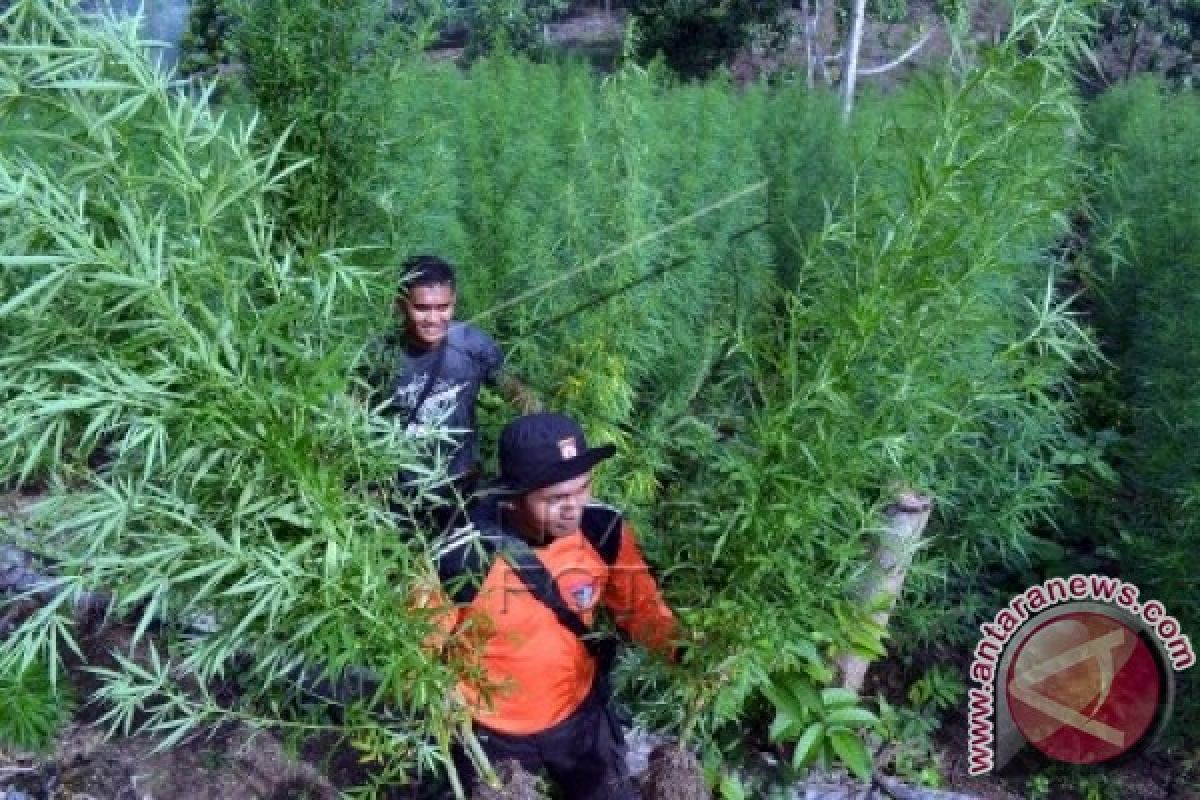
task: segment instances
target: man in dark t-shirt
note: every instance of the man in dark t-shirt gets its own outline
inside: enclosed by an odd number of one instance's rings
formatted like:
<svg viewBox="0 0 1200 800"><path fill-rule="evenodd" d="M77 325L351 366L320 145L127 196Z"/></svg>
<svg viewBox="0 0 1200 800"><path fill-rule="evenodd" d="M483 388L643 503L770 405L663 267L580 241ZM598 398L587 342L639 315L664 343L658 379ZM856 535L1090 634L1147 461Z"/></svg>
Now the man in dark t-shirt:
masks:
<svg viewBox="0 0 1200 800"><path fill-rule="evenodd" d="M501 349L486 333L467 323L451 322L446 331L441 354L437 349L423 350L410 344L404 345L393 363L394 373L390 383L387 412L411 421L408 425L410 432L416 433L420 428L439 423L453 432L454 443L447 454L447 473L455 478L469 474L474 468L478 450L475 407L482 385L498 387L501 381L504 357ZM432 379L433 385L425 389Z"/></svg>
<svg viewBox="0 0 1200 800"><path fill-rule="evenodd" d="M402 265L406 276L395 302L395 312L403 327L375 343L369 357L372 406L402 419L411 433L436 423L450 430L452 440L437 451L446 464L452 483L441 494L442 505L431 517L441 527L453 523L458 497L470 496L476 478L478 451L475 408L483 384L495 387L520 411L527 414L541 409L537 397L504 370L504 352L488 334L470 323L455 321L456 279L452 265L434 256L416 256ZM398 478L402 492L414 476L402 474Z"/></svg>

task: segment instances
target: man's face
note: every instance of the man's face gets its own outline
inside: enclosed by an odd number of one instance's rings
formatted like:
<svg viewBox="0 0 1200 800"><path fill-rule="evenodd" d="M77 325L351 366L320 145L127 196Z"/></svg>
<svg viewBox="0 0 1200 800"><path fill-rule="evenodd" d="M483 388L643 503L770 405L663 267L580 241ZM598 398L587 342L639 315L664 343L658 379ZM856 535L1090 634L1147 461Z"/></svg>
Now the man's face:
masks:
<svg viewBox="0 0 1200 800"><path fill-rule="evenodd" d="M568 536L579 530L581 524L584 506L591 500L591 474L589 472L575 478L532 491L518 498L514 503L518 526L537 541Z"/></svg>
<svg viewBox="0 0 1200 800"><path fill-rule="evenodd" d="M405 319L407 332L415 343L426 348L432 348L440 344L447 334L449 325L454 315L456 295L452 287L446 285L417 286L409 290L406 296L396 302Z"/></svg>

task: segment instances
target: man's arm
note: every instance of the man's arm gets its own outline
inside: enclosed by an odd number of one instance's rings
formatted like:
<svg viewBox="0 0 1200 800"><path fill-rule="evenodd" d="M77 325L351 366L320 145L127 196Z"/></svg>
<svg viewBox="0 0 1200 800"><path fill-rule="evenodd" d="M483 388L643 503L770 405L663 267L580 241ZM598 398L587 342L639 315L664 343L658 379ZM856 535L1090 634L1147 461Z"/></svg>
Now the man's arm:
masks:
<svg viewBox="0 0 1200 800"><path fill-rule="evenodd" d="M656 582L641 554L630 526L623 523L617 559L610 568L605 603L613 611L616 623L638 643L672 661L679 628L675 616L663 599Z"/></svg>
<svg viewBox="0 0 1200 800"><path fill-rule="evenodd" d="M543 410L543 406L537 394L529 387L507 371L505 364L506 359L502 350L492 338L482 331L473 328L472 333L474 337L477 356L483 367L484 382L497 388L506 401L523 414L537 413Z"/></svg>

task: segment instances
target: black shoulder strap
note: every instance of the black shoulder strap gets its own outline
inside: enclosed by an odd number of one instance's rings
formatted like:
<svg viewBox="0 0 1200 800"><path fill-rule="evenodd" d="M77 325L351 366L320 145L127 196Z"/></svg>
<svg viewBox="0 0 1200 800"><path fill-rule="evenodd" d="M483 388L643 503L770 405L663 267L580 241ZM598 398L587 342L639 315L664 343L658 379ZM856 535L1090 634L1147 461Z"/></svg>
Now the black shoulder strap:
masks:
<svg viewBox="0 0 1200 800"><path fill-rule="evenodd" d="M620 548L624 518L618 510L602 504L590 504L584 509L581 527L583 535L607 565L612 566L616 562Z"/></svg>
<svg viewBox="0 0 1200 800"><path fill-rule="evenodd" d="M447 342L443 341L439 344L435 354L433 363L428 377L410 412L405 424L406 429L416 421L421 408L431 393L441 373L445 358L445 353L448 346Z"/></svg>
<svg viewBox="0 0 1200 800"><path fill-rule="evenodd" d="M615 660L618 640L610 634L592 631L585 625L578 615L567 606L549 572L526 543L514 537L509 537L499 551L531 593L536 598L552 611L561 625L569 630L579 639L596 662L598 675L602 685L606 685L607 677Z"/></svg>
<svg viewBox="0 0 1200 800"><path fill-rule="evenodd" d="M514 537L507 537L497 550L533 595L553 612L560 623L587 644L591 641L590 631L577 614L568 607L550 573L533 551L524 541Z"/></svg>
<svg viewBox="0 0 1200 800"><path fill-rule="evenodd" d="M440 579L456 603L471 603L476 596L479 584L490 569L496 555L503 557L533 596L553 612L560 623L586 643L590 631L577 614L570 609L561 595L552 576L527 543L514 536L493 532L472 536L469 529L460 529L458 540L452 543L441 542L441 550L435 561Z"/></svg>
<svg viewBox="0 0 1200 800"><path fill-rule="evenodd" d="M533 596L553 613L560 624L579 638L596 661L602 674L606 674L615 659L616 640L610 635L590 629L566 603L549 571L526 542L518 537L501 532L490 517L480 513L475 520L487 528L487 532L472 537L468 529L460 530L458 541L444 548L437 559L438 575L456 603L471 603L476 596L479 584L490 569L496 555L502 556ZM620 528L618 524L616 539L618 545ZM614 546L612 561L617 552Z"/></svg>

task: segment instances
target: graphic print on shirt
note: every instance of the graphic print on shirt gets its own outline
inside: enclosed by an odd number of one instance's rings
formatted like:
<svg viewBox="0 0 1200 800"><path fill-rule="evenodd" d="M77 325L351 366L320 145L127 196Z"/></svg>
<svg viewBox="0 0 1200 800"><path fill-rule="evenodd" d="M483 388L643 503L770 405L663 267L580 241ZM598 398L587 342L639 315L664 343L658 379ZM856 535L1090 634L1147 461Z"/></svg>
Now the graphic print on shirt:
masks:
<svg viewBox="0 0 1200 800"><path fill-rule="evenodd" d="M463 383L455 384L439 379L418 411L412 427L419 430L430 424L449 419L457 407L458 397L467 384ZM398 407L410 412L420 397L429 378L428 372L414 376L406 385L397 387L393 394L392 404Z"/></svg>

